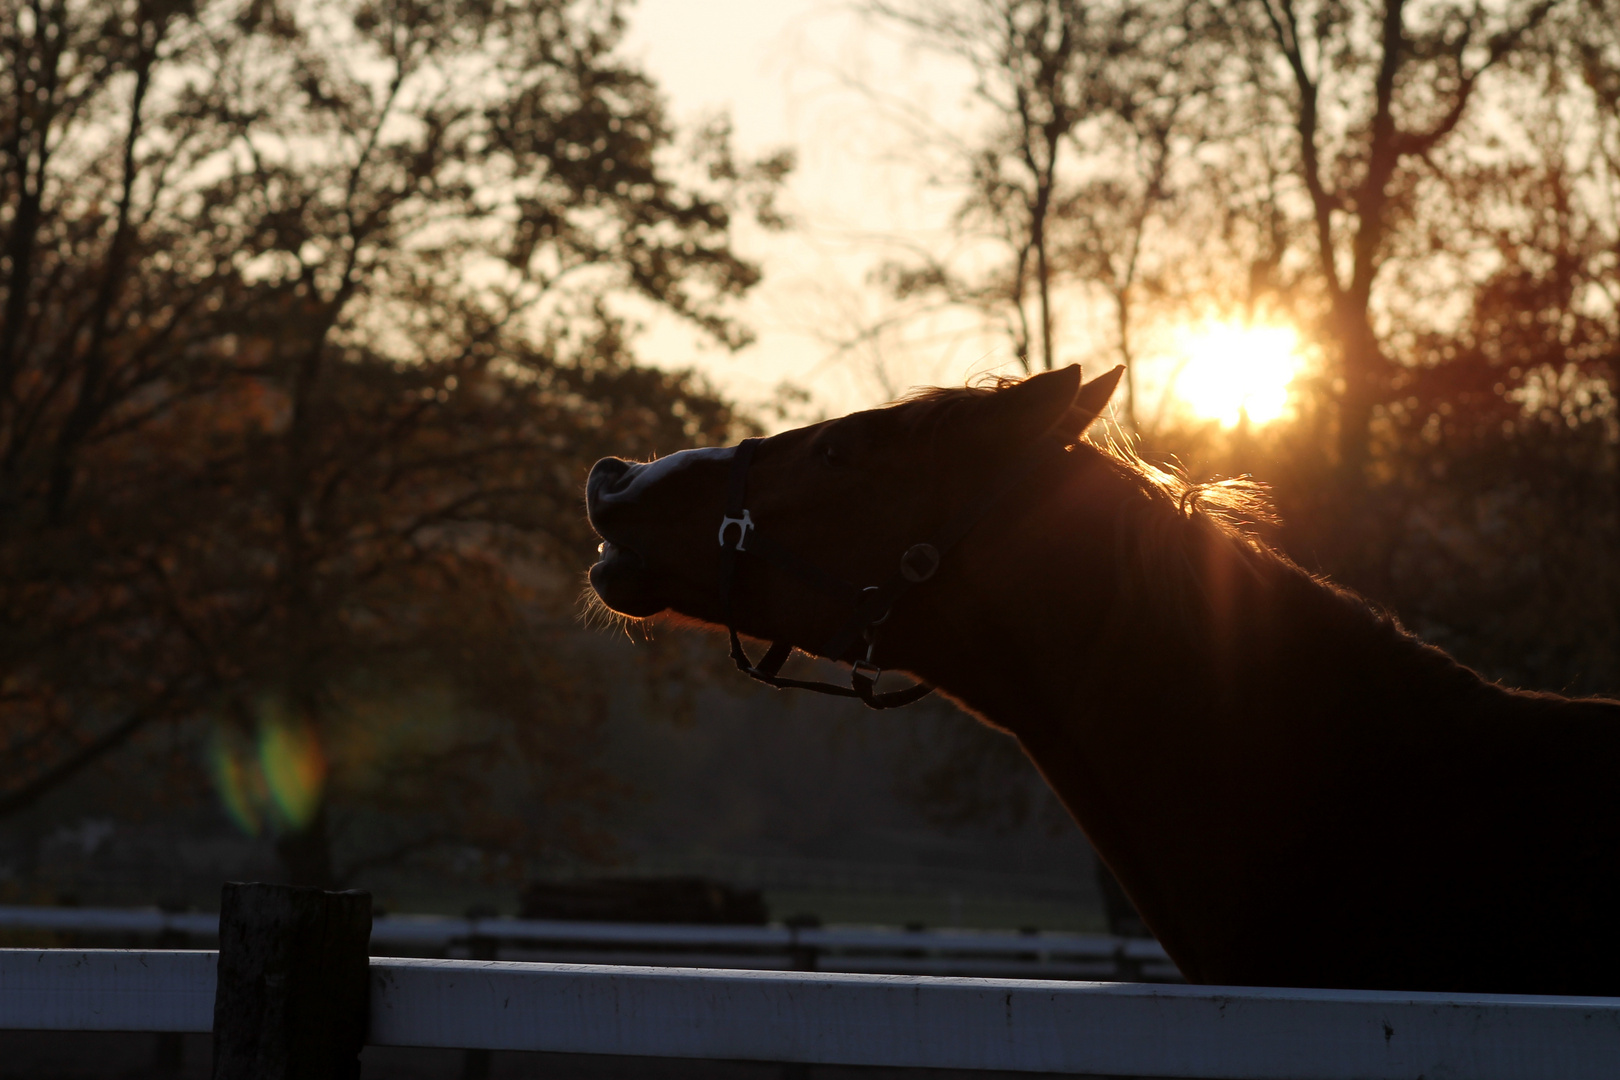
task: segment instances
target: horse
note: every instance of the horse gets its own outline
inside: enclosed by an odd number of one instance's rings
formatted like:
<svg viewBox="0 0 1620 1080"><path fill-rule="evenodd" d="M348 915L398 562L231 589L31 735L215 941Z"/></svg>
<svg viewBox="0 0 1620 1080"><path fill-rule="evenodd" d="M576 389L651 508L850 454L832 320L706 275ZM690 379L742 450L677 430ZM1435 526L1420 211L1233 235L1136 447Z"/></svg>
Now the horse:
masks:
<svg viewBox="0 0 1620 1080"><path fill-rule="evenodd" d="M587 479L587 517L603 541L588 580L603 605L633 620L655 616L730 632L739 667L776 685L806 685L777 673L792 649L851 664L854 694L880 706L935 688L983 722L1014 737L1067 808L1186 978L1193 983L1419 991L1596 994L1620 993L1620 701L1520 691L1492 683L1406 631L1390 613L1293 563L1243 526L1251 498L1236 484L1192 485L1082 437L1112 395L1121 369L1084 384L1075 366L989 387L924 390L894 404L729 447L686 450L640 464L607 457ZM872 689L881 670L909 673L920 686L899 694ZM764 661L750 661L738 635L775 643Z"/></svg>

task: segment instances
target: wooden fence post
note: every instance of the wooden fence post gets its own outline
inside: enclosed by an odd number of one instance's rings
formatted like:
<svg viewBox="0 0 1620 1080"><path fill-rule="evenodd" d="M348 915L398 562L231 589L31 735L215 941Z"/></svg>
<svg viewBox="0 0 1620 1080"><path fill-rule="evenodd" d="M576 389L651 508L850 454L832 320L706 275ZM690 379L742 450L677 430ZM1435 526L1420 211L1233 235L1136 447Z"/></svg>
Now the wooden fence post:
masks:
<svg viewBox="0 0 1620 1080"><path fill-rule="evenodd" d="M220 945L214 1019L213 1080L358 1080L369 1018L369 941L372 914L371 897L367 892L327 892L314 888L264 884L227 883L223 889L220 920Z"/></svg>

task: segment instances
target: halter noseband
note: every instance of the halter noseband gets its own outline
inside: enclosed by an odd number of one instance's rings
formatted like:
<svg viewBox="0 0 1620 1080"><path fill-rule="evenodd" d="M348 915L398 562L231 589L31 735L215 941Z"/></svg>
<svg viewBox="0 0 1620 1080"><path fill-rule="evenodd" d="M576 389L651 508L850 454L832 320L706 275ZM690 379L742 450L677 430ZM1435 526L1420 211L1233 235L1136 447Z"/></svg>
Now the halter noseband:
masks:
<svg viewBox="0 0 1620 1080"><path fill-rule="evenodd" d="M931 542L912 544L900 557L898 569L884 584L862 588L830 574L759 532L745 504L748 474L761 439L752 437L739 443L732 461L725 508L717 534L722 553L720 590L730 641L730 657L744 674L777 688L794 688L859 699L874 710L910 705L933 691L934 686L920 682L900 690L878 693L875 686L882 671L873 662L878 627L886 621L895 602L909 589L933 577L945 555L972 531L997 503L1014 490L1054 453L1067 455L1062 445L1043 440L961 510ZM846 600L854 608L851 620L817 652L836 661L861 639L868 645L864 659L853 663L850 688L824 682L786 678L777 674L795 647L782 639L774 642L756 665L747 655L735 627L734 604L737 557L740 552L761 557L825 594Z"/></svg>

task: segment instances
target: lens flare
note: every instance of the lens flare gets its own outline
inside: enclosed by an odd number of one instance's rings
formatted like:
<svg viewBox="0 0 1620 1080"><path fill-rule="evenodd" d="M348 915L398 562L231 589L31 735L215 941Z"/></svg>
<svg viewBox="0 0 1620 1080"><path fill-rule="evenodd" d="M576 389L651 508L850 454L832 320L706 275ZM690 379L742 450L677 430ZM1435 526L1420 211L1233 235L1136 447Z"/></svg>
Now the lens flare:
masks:
<svg viewBox="0 0 1620 1080"><path fill-rule="evenodd" d="M1173 395L1197 416L1218 421L1223 427L1232 427L1244 420L1262 426L1283 417L1288 405L1290 387L1304 365L1298 332L1290 326L1215 322L1185 333L1178 348L1186 362L1173 386Z"/></svg>
<svg viewBox="0 0 1620 1080"><path fill-rule="evenodd" d="M262 777L253 758L251 747L244 748L242 739L231 729L221 725L216 727L209 751L211 771L223 807L230 820L247 835L258 836L265 824L258 810L265 800Z"/></svg>
<svg viewBox="0 0 1620 1080"><path fill-rule="evenodd" d="M315 733L307 724L292 724L278 718L271 718L261 723L259 735L259 762L271 804L280 823L294 831L300 830L312 820L319 806L326 773L326 762Z"/></svg>
<svg viewBox="0 0 1620 1080"><path fill-rule="evenodd" d="M256 738L249 740L238 729L222 723L216 726L209 753L211 771L223 808L232 822L249 835L258 835L267 830L276 832L299 831L310 823L319 809L327 773L327 763L316 732L307 721L292 716L275 701L265 701L257 709Z"/></svg>

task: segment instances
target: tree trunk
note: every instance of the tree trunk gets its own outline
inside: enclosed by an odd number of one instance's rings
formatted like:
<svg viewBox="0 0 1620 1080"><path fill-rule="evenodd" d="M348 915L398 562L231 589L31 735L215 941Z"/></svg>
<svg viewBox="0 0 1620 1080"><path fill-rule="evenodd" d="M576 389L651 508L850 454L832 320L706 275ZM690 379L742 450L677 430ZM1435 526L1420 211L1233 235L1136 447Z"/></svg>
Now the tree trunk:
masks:
<svg viewBox="0 0 1620 1080"><path fill-rule="evenodd" d="M1044 223L1043 221L1037 244L1038 278L1040 309L1040 322L1042 337L1042 353L1043 369L1049 371L1054 368L1053 343L1053 333L1050 290L1050 273L1044 235Z"/></svg>
<svg viewBox="0 0 1620 1080"><path fill-rule="evenodd" d="M1372 420L1377 406L1385 397L1389 364L1374 332L1365 301L1359 307L1346 303L1340 313L1337 332L1342 348L1340 370L1344 385L1338 401L1338 465L1333 487L1339 525L1333 538L1326 540L1320 552L1330 573L1383 603L1391 598L1389 510L1387 500L1375 494L1369 468L1374 458Z"/></svg>
<svg viewBox="0 0 1620 1080"><path fill-rule="evenodd" d="M1345 385L1339 404L1338 450L1341 479L1348 491L1365 490L1367 483L1367 467L1371 458L1371 420L1377 398L1377 371L1381 365L1382 355L1368 321L1366 311L1348 312L1341 320L1341 372Z"/></svg>

